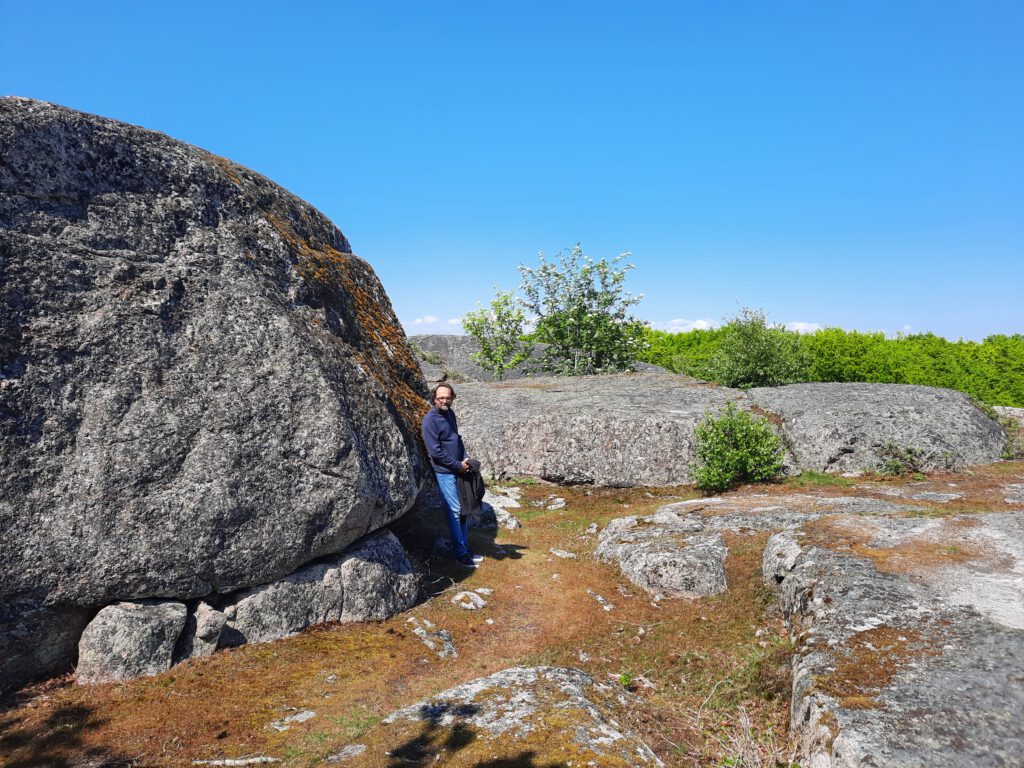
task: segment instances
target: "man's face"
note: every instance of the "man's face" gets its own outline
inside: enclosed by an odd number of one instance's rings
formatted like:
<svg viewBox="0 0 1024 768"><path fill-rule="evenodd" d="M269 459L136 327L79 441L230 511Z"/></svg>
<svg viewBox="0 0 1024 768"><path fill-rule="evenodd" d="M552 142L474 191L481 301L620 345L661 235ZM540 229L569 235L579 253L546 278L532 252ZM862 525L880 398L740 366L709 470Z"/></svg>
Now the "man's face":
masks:
<svg viewBox="0 0 1024 768"><path fill-rule="evenodd" d="M445 387L441 387L436 390L435 397L435 407L442 412L446 412L450 409L453 399L451 390Z"/></svg>

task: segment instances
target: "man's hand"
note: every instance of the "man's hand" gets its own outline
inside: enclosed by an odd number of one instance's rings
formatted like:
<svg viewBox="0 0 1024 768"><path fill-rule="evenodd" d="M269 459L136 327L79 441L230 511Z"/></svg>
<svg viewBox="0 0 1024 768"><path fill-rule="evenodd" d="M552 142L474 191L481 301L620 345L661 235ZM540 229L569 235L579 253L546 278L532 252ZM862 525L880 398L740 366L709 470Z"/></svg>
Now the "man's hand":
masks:
<svg viewBox="0 0 1024 768"><path fill-rule="evenodd" d="M470 466L468 458L463 460L459 466L460 473L464 474L470 472Z"/></svg>

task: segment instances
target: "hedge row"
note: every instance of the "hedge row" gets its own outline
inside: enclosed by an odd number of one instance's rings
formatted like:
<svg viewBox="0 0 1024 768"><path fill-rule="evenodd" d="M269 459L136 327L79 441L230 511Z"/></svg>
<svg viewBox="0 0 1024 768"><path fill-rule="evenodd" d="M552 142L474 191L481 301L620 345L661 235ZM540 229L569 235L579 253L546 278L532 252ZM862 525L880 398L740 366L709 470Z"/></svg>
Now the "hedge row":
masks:
<svg viewBox="0 0 1024 768"><path fill-rule="evenodd" d="M1024 407L1024 335L992 335L981 342L948 340L930 333L887 338L883 333L865 333L834 328L828 328L806 335L774 328L771 333L791 335L798 343L776 345L777 353L795 358L784 361L787 369L799 371L793 380L813 382L877 382L928 385L960 390L987 404ZM735 330L726 326L719 329L672 333L647 329L646 334L647 348L640 359L678 372L713 381L722 369L723 340Z"/></svg>

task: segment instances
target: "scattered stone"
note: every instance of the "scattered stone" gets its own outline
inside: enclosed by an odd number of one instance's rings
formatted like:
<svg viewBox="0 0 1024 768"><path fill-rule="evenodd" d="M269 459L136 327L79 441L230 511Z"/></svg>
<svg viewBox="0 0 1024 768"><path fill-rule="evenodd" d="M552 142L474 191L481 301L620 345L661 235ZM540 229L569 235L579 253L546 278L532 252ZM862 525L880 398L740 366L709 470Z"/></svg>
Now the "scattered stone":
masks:
<svg viewBox="0 0 1024 768"><path fill-rule="evenodd" d="M724 563L727 552L721 533L717 531L705 531L705 522L695 514L681 516L669 505L650 516L617 518L601 532L596 554L599 559L616 564L628 579L650 593L666 594L675 597L693 598L714 595L725 591L726 583Z"/></svg>
<svg viewBox="0 0 1024 768"><path fill-rule="evenodd" d="M522 765L522 755L528 751L530 765L599 765L662 766L661 761L643 741L620 725L636 702L635 697L620 687L597 682L578 669L546 667L517 667L466 683L398 711L387 717L375 730L364 736L364 742L381 744L381 751L393 760L428 765L448 759L457 748L460 765Z"/></svg>
<svg viewBox="0 0 1024 768"><path fill-rule="evenodd" d="M92 684L119 681L141 676L151 676L168 669L172 666L174 648L185 625L187 609L184 604L172 601L144 600L131 602L121 602L102 608L83 633L79 645L79 659L76 675L77 683Z"/></svg>
<svg viewBox="0 0 1024 768"><path fill-rule="evenodd" d="M421 620L411 616L407 621L413 628L413 632L419 637L424 644L440 658L457 658L458 654L454 639L449 630L439 629L433 623L426 619Z"/></svg>
<svg viewBox="0 0 1024 768"><path fill-rule="evenodd" d="M588 588L587 590L587 594L593 597L607 613L614 609L614 604L606 598L599 594Z"/></svg>
<svg viewBox="0 0 1024 768"><path fill-rule="evenodd" d="M577 559L577 555L574 553L568 551L555 548L550 548L549 551L554 556L565 559Z"/></svg>
<svg viewBox="0 0 1024 768"><path fill-rule="evenodd" d="M488 596L494 594L494 590L490 588L480 587L473 590L482 595Z"/></svg>
<svg viewBox="0 0 1024 768"><path fill-rule="evenodd" d="M565 508L566 504L566 500L561 497L556 497L551 500L546 506L546 510L557 510Z"/></svg>
<svg viewBox="0 0 1024 768"><path fill-rule="evenodd" d="M597 533L599 529L598 524L595 522L589 525L586 530L586 534L592 535Z"/></svg>
<svg viewBox="0 0 1024 768"><path fill-rule="evenodd" d="M221 646L229 646L249 642L264 642L290 636L307 627L331 621L351 622L383 619L412 607L418 594L418 580L397 538L388 530L367 538L340 554L305 567L277 582L241 591L225 609L227 624L221 634Z"/></svg>
<svg viewBox="0 0 1024 768"><path fill-rule="evenodd" d="M482 503L484 514L481 522L482 527L499 527L509 530L521 529L522 525L521 521L507 510L522 507L518 500L520 494L512 495L501 493L496 488L486 490Z"/></svg>
<svg viewBox="0 0 1024 768"><path fill-rule="evenodd" d="M332 763L338 763L358 756L362 754L366 751L366 746L362 744L353 744L345 747L340 751L325 758L325 762Z"/></svg>
<svg viewBox="0 0 1024 768"><path fill-rule="evenodd" d="M192 760L193 765L229 766L236 767L263 764L269 764L281 762L280 759L266 756L255 756L251 757L204 760Z"/></svg>
<svg viewBox="0 0 1024 768"><path fill-rule="evenodd" d="M275 730L283 732L289 730L294 724L305 722L316 716L315 712L311 710L301 710L280 720L270 724L269 727Z"/></svg>
<svg viewBox="0 0 1024 768"><path fill-rule="evenodd" d="M467 591L461 591L454 596L450 602L466 610L478 610L486 607L487 603L480 595L475 592Z"/></svg>
<svg viewBox="0 0 1024 768"><path fill-rule="evenodd" d="M218 647L220 636L226 622L226 617L224 613L212 607L204 601L200 601L195 610L188 615L184 629L178 643L174 656L174 664L187 659L212 655Z"/></svg>

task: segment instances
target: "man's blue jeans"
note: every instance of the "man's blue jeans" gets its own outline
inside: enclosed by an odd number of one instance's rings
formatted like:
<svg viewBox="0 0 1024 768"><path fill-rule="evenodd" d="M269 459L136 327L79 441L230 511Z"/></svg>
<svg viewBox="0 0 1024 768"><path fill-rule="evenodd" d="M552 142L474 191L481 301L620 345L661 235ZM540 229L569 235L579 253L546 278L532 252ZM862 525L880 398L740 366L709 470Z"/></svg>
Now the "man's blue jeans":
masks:
<svg viewBox="0 0 1024 768"><path fill-rule="evenodd" d="M468 521L466 517L460 517L461 507L454 474L434 472L444 500L447 513L447 522L454 549L454 554L456 558L469 554L468 539Z"/></svg>

